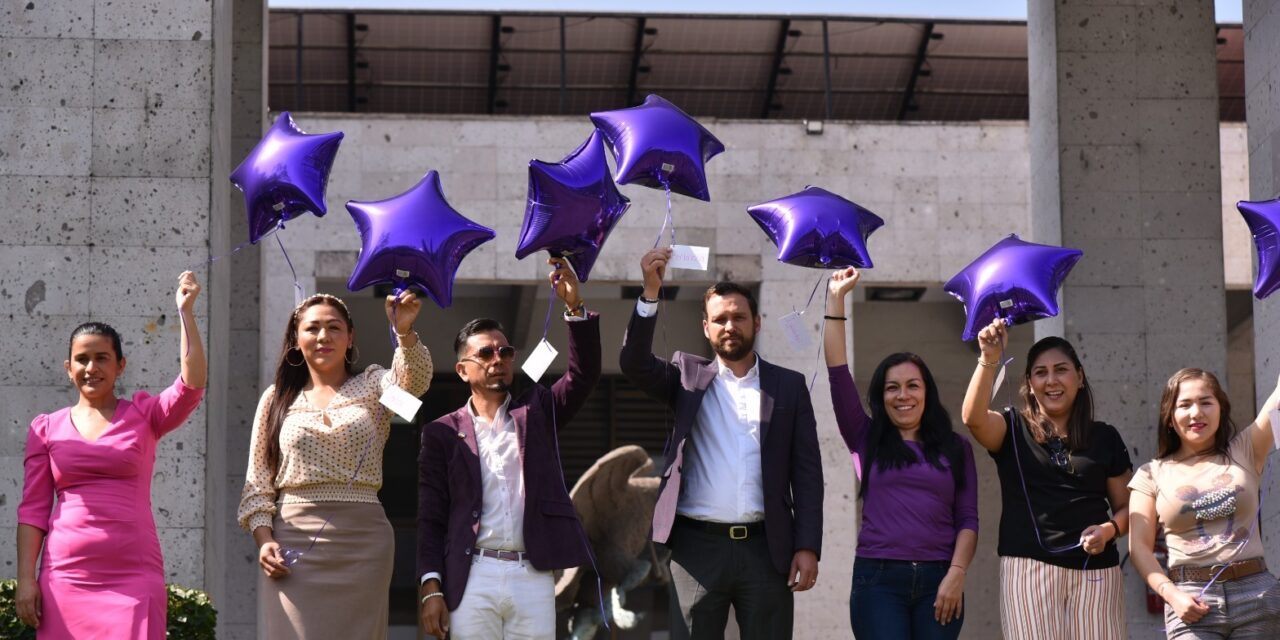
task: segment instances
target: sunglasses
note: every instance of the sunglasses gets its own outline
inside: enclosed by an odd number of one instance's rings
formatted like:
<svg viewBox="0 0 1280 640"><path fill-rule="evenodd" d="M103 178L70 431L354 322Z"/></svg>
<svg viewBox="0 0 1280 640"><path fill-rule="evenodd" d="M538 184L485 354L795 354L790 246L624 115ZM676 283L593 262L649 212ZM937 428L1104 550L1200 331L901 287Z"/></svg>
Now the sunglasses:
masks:
<svg viewBox="0 0 1280 640"><path fill-rule="evenodd" d="M489 362L494 359L495 355L502 361L510 361L515 357L516 349L514 346L507 345L499 347L487 346L481 348L476 351L474 355L466 356L461 359L468 360L472 360L481 363Z"/></svg>
<svg viewBox="0 0 1280 640"><path fill-rule="evenodd" d="M1070 453L1067 449L1063 438L1056 436L1049 438L1046 442L1046 446L1049 451L1051 462L1062 471L1070 471Z"/></svg>

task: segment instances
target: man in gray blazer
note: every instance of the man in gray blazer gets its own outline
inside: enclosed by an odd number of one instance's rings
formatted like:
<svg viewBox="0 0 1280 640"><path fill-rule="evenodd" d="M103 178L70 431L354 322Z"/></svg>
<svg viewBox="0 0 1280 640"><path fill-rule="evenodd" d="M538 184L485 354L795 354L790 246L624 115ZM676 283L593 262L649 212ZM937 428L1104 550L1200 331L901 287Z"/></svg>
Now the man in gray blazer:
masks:
<svg viewBox="0 0 1280 640"><path fill-rule="evenodd" d="M652 354L659 294L671 249L654 249L642 256L643 292L629 325L620 356L620 367L629 379L675 412L674 435L670 438L652 528L653 540L670 548L672 630L674 639L722 638L730 606L734 609L743 640L791 638L793 618L793 592L809 590L816 582L822 534L823 477L813 409L803 374L765 362L753 350L760 319L754 295L748 288L727 281L716 284L705 293L703 331L717 357L712 360L678 351L669 362Z"/></svg>

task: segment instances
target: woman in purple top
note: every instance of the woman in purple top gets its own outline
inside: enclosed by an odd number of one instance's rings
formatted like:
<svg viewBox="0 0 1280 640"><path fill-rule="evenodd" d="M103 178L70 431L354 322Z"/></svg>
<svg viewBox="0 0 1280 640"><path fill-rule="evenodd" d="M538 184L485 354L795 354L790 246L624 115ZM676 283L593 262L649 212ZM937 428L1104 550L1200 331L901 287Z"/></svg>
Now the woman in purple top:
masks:
<svg viewBox="0 0 1280 640"><path fill-rule="evenodd" d="M898 352L885 358L873 373L868 392L869 416L862 408L846 359L845 297L858 282L859 272L852 268L834 273L829 284L824 348L837 424L853 458L863 504L850 603L851 624L857 638L957 639L963 622L964 575L975 553L978 526L976 470L969 442L955 433L929 369L918 355Z"/></svg>

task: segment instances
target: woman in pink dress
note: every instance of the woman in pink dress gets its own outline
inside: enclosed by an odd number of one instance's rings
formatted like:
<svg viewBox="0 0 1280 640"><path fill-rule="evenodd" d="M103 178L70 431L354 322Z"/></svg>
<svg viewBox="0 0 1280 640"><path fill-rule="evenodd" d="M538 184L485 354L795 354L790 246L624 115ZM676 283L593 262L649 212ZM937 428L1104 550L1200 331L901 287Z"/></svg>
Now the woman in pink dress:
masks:
<svg viewBox="0 0 1280 640"><path fill-rule="evenodd" d="M182 273L175 296L183 328L180 344L181 376L158 396L138 391L130 400L115 397L115 380L126 368L118 333L106 324L90 322L72 332L69 357L64 366L80 397L75 405L34 418L27 438L23 498L18 510L17 553L18 562L17 615L44 639L165 639L167 597L163 561L151 507L151 482L158 439L181 425L198 405L206 382L206 362L192 309L200 288L191 272ZM36 557L42 558L37 578Z"/></svg>

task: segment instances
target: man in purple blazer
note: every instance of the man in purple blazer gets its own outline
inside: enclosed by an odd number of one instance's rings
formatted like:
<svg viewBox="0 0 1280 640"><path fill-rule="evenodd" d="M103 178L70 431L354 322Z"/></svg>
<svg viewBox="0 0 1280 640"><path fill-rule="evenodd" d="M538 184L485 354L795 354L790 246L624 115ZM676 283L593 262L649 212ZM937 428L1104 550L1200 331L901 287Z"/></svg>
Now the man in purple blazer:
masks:
<svg viewBox="0 0 1280 640"><path fill-rule="evenodd" d="M568 370L550 389L537 385L516 399L508 392L514 376L515 347L510 346L499 322L481 318L466 324L455 339L456 373L470 385L472 396L465 406L423 427L419 463L418 563L421 577L422 624L428 634L443 639L449 632L454 640L555 637L554 579L551 570L590 564L590 547L564 483L556 431L571 420L586 400L600 376L601 352L598 314L586 313L576 277L560 258L549 261L557 268L549 276L565 306L569 332Z"/></svg>
<svg viewBox="0 0 1280 640"><path fill-rule="evenodd" d="M630 322L620 356L621 370L637 385L675 411L674 434L669 443L652 525L653 540L670 548L672 638L723 638L729 607L733 607L743 640L791 638L793 618L793 592L809 590L816 583L822 531L823 473L813 411L804 375L763 361L753 349L761 321L754 296L748 288L725 281L705 292L703 330L716 356L713 360L678 352L669 363L651 353L659 294L671 249L654 249L642 256L643 292Z"/></svg>

